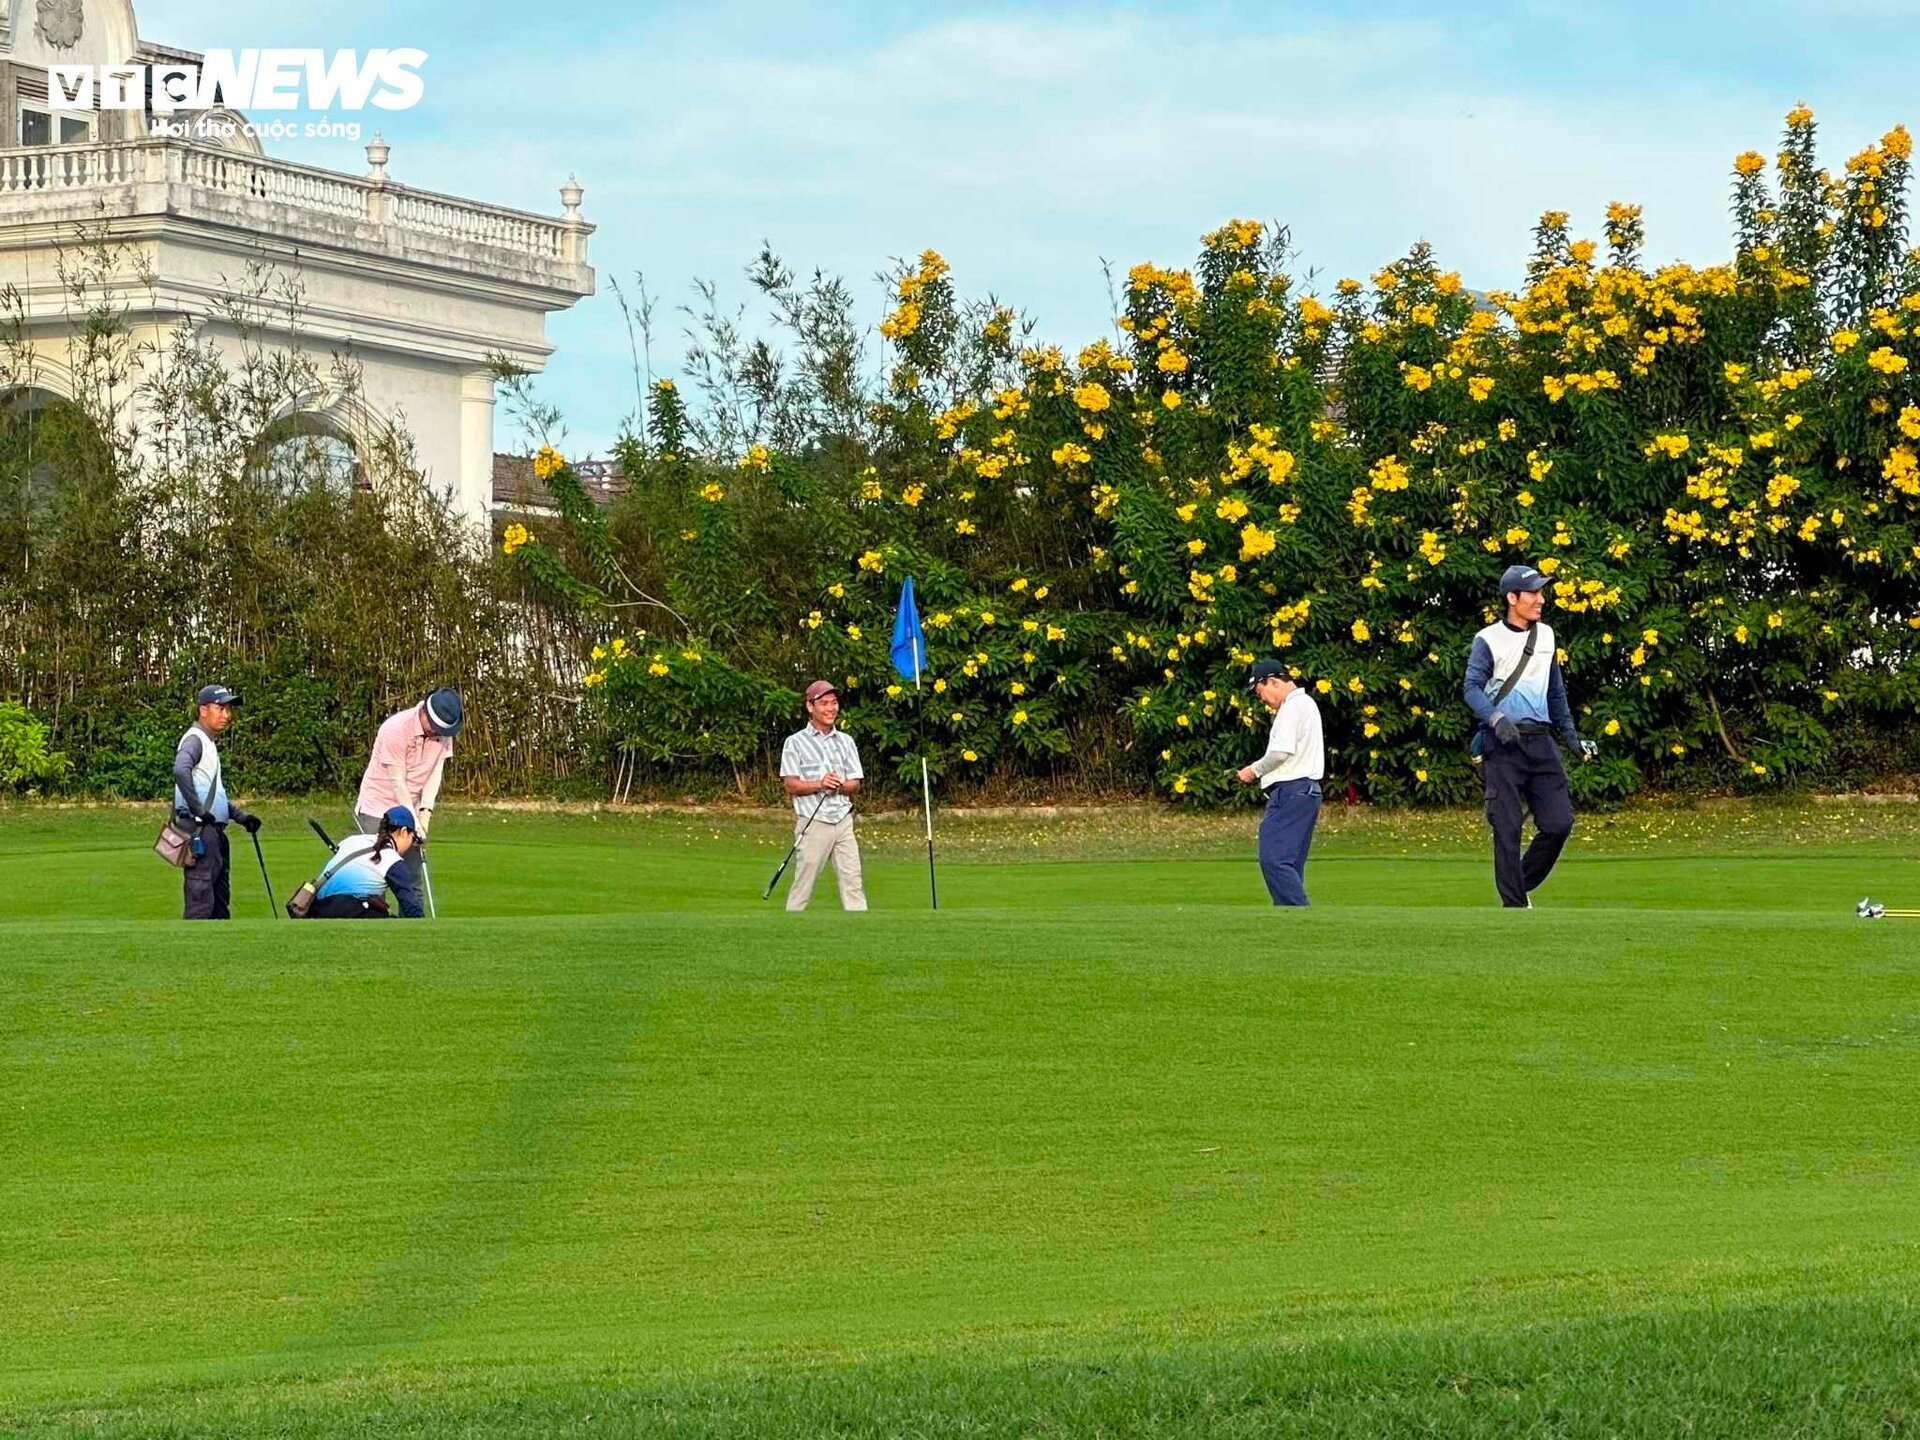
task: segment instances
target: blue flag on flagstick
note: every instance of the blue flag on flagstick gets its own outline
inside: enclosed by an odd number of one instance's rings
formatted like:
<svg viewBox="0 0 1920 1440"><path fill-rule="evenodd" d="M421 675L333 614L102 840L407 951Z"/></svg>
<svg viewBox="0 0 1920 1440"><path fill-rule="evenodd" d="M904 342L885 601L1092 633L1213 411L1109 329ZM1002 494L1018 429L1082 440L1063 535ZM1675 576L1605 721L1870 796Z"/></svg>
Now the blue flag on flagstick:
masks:
<svg viewBox="0 0 1920 1440"><path fill-rule="evenodd" d="M921 671L926 667L926 648L915 598L913 579L910 575L904 579L897 610L892 637L890 656L894 668L903 678L918 683Z"/></svg>

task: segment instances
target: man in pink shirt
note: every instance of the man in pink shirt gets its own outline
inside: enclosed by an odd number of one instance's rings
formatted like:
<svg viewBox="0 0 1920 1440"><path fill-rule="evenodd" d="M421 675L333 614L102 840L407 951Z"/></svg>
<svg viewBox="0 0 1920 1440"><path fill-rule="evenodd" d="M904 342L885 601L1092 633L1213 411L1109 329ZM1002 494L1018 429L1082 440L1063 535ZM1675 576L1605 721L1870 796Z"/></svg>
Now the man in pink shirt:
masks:
<svg viewBox="0 0 1920 1440"><path fill-rule="evenodd" d="M377 833L382 815L396 806L410 810L415 818L415 843L404 858L416 888L426 891L425 848L433 810L442 783L446 762L453 752L453 739L464 723L462 701L456 691L444 688L433 691L420 703L392 715L381 724L355 805L356 819L363 833Z"/></svg>

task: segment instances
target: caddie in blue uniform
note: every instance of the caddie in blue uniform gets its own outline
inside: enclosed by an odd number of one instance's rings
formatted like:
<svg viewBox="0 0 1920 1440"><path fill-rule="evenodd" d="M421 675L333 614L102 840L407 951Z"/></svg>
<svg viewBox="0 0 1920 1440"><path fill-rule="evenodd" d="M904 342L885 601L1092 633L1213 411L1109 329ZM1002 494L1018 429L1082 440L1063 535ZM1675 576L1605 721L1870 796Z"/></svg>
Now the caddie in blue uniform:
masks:
<svg viewBox="0 0 1920 1440"><path fill-rule="evenodd" d="M262 821L231 803L225 784L218 739L225 732L241 699L240 693L218 684L203 687L196 695L196 721L179 739L173 769L173 804L176 826L192 833L192 863L183 869L183 918L189 920L230 920L230 851L226 831L230 822L256 834Z"/></svg>
<svg viewBox="0 0 1920 1440"><path fill-rule="evenodd" d="M1274 713L1266 753L1236 774L1241 783L1260 782L1267 799L1258 833L1259 865L1274 906L1308 906L1303 879L1312 837L1321 806L1324 771L1324 748L1321 718L1315 700L1294 682L1286 667L1271 659L1254 663L1246 687Z"/></svg>
<svg viewBox="0 0 1920 1440"><path fill-rule="evenodd" d="M1472 642L1464 685L1464 699L1481 724L1473 744L1483 779L1486 813L1493 837L1495 884L1503 907L1531 908L1530 894L1547 879L1575 823L1567 778L1555 738L1584 760L1597 752L1597 746L1580 738L1569 706L1552 628L1542 620L1549 577L1533 567L1509 566L1498 583L1504 617L1480 631ZM1520 847L1524 815L1530 811L1537 833L1523 856Z"/></svg>
<svg viewBox="0 0 1920 1440"><path fill-rule="evenodd" d="M416 817L408 807L392 806L380 817L374 834L354 834L342 841L316 883L314 900L308 918L327 919L387 918L392 914L385 897L390 890L403 918L416 919L425 916L420 894L404 857L418 842Z"/></svg>

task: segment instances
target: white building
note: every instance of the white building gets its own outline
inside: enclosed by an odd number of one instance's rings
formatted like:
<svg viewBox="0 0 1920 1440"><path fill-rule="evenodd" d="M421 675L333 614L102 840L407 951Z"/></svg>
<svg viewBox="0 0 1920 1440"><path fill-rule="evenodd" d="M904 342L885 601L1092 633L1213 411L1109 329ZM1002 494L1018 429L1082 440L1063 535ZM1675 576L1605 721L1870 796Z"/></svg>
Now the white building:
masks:
<svg viewBox="0 0 1920 1440"><path fill-rule="evenodd" d="M237 352L238 335L208 318L250 268L264 263L296 279L304 298L296 335L308 352L350 351L362 376L358 399L322 390L290 405L287 423L359 445L381 426L398 423L410 436L430 484L455 494L464 513L483 521L491 510L494 475L492 355L538 372L550 353L544 318L595 292L579 186L571 181L559 190L565 213L554 218L415 189L391 181L386 144L366 144L367 173L350 175L269 158L245 131L189 141L156 133L169 118L138 110L64 105L53 66L198 66L202 56L140 41L129 0L0 0L0 285L12 284L22 296L38 386L70 399L69 310L57 272L58 253L93 234L138 254L152 281L121 290L134 340L160 345L182 320L196 320L216 347ZM332 116L369 125L377 110Z"/></svg>

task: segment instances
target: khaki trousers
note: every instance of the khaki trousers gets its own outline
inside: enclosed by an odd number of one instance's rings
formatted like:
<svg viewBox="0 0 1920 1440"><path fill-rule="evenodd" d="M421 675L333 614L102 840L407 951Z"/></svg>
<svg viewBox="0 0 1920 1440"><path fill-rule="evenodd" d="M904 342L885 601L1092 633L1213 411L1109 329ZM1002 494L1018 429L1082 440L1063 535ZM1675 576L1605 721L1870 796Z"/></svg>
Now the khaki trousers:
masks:
<svg viewBox="0 0 1920 1440"><path fill-rule="evenodd" d="M786 909L791 912L803 911L807 906L822 870L830 860L834 868L843 909L849 911L865 911L867 907L863 886L860 855L854 833L853 818L850 814L841 821L830 824L815 820L802 839L800 833L807 821L796 816L795 830L799 845L794 874L786 902Z"/></svg>

